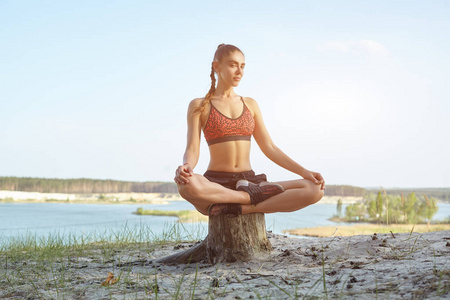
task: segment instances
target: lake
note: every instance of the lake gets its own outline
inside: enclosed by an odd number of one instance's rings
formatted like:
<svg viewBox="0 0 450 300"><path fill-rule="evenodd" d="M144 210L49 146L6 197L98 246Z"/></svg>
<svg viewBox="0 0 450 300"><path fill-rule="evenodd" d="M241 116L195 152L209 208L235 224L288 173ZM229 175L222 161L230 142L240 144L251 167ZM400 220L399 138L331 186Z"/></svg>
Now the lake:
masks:
<svg viewBox="0 0 450 300"><path fill-rule="evenodd" d="M44 237L51 235L60 234L65 236L72 235L77 237L86 236L112 231L119 231L124 228L138 228L144 226L150 229L155 236L159 236L177 223L177 217L151 216L141 216L133 214L139 206L145 209L178 210L195 209L188 201L175 201L164 205L138 204L78 204L56 203L0 203L0 244L13 237L18 237L29 235ZM286 229L305 228L338 224L328 220L336 211L336 204L315 204L299 211L288 213L282 213L266 214L266 229L280 234ZM198 238L204 238L207 233L207 223L196 223L192 224L182 224L181 229L185 228L187 232L194 232ZM440 220L450 217L450 204L440 203L438 212L433 219ZM186 238L192 237L186 234Z"/></svg>

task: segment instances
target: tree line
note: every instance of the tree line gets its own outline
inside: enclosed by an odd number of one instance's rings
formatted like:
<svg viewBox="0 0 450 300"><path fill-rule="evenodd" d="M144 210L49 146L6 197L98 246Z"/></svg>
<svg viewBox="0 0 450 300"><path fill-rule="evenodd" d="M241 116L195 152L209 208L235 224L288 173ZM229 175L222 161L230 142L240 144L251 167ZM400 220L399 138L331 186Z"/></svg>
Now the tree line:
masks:
<svg viewBox="0 0 450 300"><path fill-rule="evenodd" d="M41 178L19 177L0 177L0 190L33 192L50 193L76 193L80 194L87 193L168 193L178 193L176 184L168 182L135 182L127 181L105 180L81 178L77 179L55 179Z"/></svg>
<svg viewBox="0 0 450 300"><path fill-rule="evenodd" d="M81 178L77 179L58 179L42 178L20 177L0 177L0 190L33 192L52 193L130 193L134 192L139 193L178 193L176 184L172 182L138 182ZM346 185L326 185L325 195L332 196L363 196L368 192L363 188Z"/></svg>
<svg viewBox="0 0 450 300"><path fill-rule="evenodd" d="M327 196L348 196L361 197L365 196L368 192L366 189L359 187L352 186L346 185L326 185L325 194Z"/></svg>

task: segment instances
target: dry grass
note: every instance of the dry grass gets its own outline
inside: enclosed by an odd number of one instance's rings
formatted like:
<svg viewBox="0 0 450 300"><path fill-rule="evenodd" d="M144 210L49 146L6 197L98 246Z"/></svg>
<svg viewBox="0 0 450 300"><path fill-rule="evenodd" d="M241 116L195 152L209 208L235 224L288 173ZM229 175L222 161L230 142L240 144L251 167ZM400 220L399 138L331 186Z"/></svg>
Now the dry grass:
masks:
<svg viewBox="0 0 450 300"><path fill-rule="evenodd" d="M136 212L135 213L139 215L143 215L164 216L171 216L178 217L179 222L184 223L208 222L208 216L203 215L197 211L195 210L182 210L178 211L166 210L143 210L142 208L138 208Z"/></svg>
<svg viewBox="0 0 450 300"><path fill-rule="evenodd" d="M450 224L431 224L428 226L424 224L415 225L411 224L395 224L389 225L363 224L364 225L341 226L326 226L322 227L306 228L285 230L284 232L289 234L313 237L329 237L334 235L341 236L348 236L378 233L390 233L391 231L394 233L406 233L413 232L422 233L438 231L450 230Z"/></svg>

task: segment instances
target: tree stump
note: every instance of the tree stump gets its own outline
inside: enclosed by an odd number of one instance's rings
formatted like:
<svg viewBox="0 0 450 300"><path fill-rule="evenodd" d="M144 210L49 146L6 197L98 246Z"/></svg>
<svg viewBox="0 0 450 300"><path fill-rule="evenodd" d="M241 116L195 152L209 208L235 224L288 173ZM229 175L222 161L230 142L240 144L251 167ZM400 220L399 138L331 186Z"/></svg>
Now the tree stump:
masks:
<svg viewBox="0 0 450 300"><path fill-rule="evenodd" d="M201 243L183 252L179 253L157 260L156 262L167 264L182 264L202 262L215 264L221 262L226 262L247 261L256 255L271 252L273 247L267 237L265 222L265 218L263 213L253 213L230 218L226 215L213 216L209 217L208 230L208 235Z"/></svg>

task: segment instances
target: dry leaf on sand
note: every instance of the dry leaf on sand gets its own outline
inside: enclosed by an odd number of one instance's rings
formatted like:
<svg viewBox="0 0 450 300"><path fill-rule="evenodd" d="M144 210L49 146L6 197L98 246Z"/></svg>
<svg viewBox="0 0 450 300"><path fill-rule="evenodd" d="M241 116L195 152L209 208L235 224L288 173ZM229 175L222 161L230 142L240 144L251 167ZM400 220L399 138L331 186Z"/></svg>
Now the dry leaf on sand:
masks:
<svg viewBox="0 0 450 300"><path fill-rule="evenodd" d="M114 274L110 272L108 272L108 276L106 280L101 283L102 286L112 285L116 283L118 280L118 278L114 278Z"/></svg>

